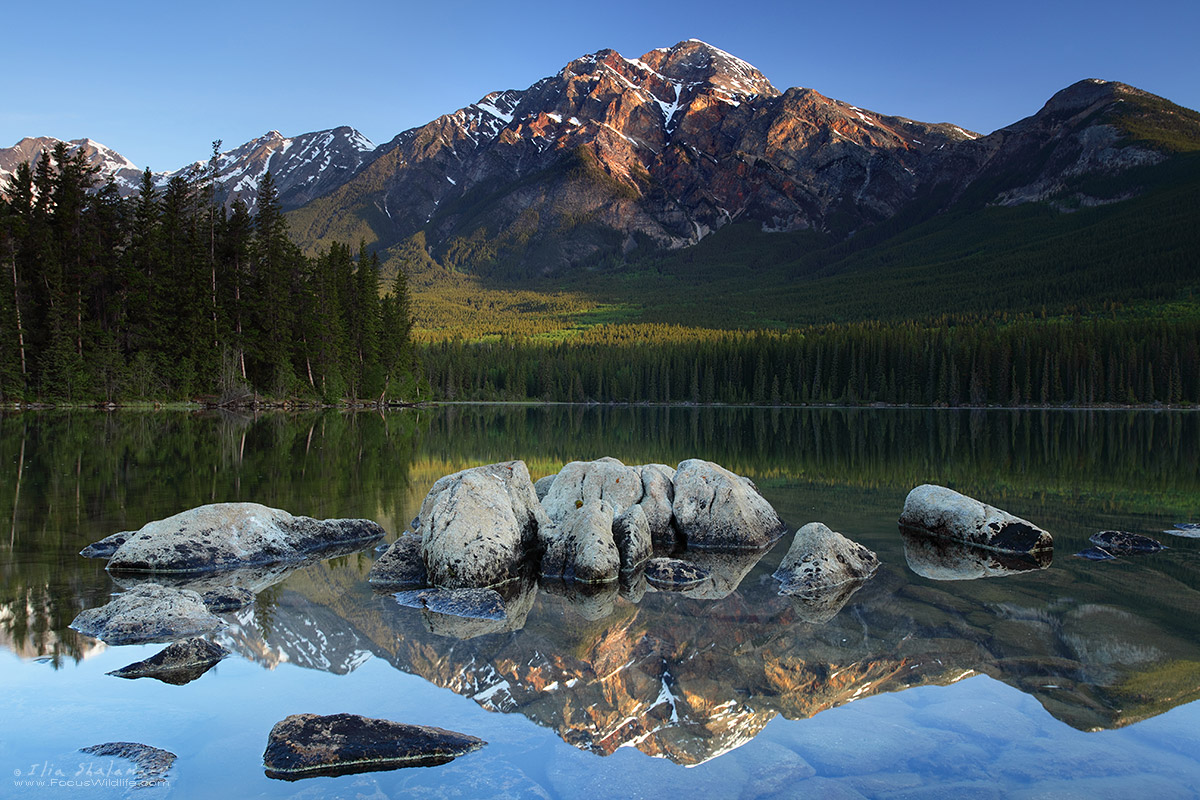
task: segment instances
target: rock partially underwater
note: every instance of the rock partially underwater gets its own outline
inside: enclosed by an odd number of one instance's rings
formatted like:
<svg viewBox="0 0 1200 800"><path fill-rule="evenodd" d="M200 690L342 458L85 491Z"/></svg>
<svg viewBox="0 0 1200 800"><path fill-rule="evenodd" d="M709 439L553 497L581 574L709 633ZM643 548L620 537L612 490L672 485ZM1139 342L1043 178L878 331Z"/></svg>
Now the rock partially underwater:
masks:
<svg viewBox="0 0 1200 800"><path fill-rule="evenodd" d="M1050 534L1027 521L1004 511L944 487L926 484L915 488L908 494L899 522L902 526L915 529L935 536L1002 551L1026 553L1053 548L1053 540Z"/></svg>
<svg viewBox="0 0 1200 800"><path fill-rule="evenodd" d="M211 612L197 592L148 583L132 588L116 596L104 606L83 611L70 623L70 628L86 635L100 639L111 645L169 641L219 630L226 623Z"/></svg>
<svg viewBox="0 0 1200 800"><path fill-rule="evenodd" d="M301 560L331 550L370 545L384 535L383 529L373 521L360 519L318 520L253 503L223 503L203 506L146 525L131 534L112 554L106 569L114 572L195 573Z"/></svg>
<svg viewBox="0 0 1200 800"><path fill-rule="evenodd" d="M420 535L407 533L397 538L385 551L375 563L368 574L368 582L374 587L382 591L396 588L427 585L427 575L422 555L422 539Z"/></svg>
<svg viewBox="0 0 1200 800"><path fill-rule="evenodd" d="M1090 542L1115 556L1122 556L1144 554L1161 551L1166 548L1160 542L1150 537L1130 532L1109 530L1096 533L1089 537Z"/></svg>
<svg viewBox="0 0 1200 800"><path fill-rule="evenodd" d="M689 548L728 550L765 548L781 536L786 529L771 505L765 500L751 481L710 462L694 459L680 462L673 479L674 497L672 507L675 521Z"/></svg>
<svg viewBox="0 0 1200 800"><path fill-rule="evenodd" d="M780 593L788 595L807 595L818 594L848 583L860 583L871 577L878 567L879 561L875 553L819 522L806 524L796 532L791 545L774 576L780 583Z"/></svg>
<svg viewBox="0 0 1200 800"><path fill-rule="evenodd" d="M197 679L231 653L220 645L201 638L193 638L173 643L154 656L108 673L112 676L131 679L149 677L173 685L183 685Z"/></svg>
<svg viewBox="0 0 1200 800"><path fill-rule="evenodd" d="M346 714L328 715L298 714L287 717L272 728L263 758L267 777L288 780L296 780L309 777L342 775L415 766L429 766L445 763L482 747L487 742L476 737L439 728L407 724Z"/></svg>
<svg viewBox="0 0 1200 800"><path fill-rule="evenodd" d="M139 743L129 742L110 742L79 749L81 753L99 757L118 758L129 760L135 765L138 782L137 787L151 786L163 781L177 758L175 754L166 750Z"/></svg>
<svg viewBox="0 0 1200 800"><path fill-rule="evenodd" d="M80 555L87 558L100 558L109 559L116 551L135 532L124 531L113 534L87 546L80 551Z"/></svg>

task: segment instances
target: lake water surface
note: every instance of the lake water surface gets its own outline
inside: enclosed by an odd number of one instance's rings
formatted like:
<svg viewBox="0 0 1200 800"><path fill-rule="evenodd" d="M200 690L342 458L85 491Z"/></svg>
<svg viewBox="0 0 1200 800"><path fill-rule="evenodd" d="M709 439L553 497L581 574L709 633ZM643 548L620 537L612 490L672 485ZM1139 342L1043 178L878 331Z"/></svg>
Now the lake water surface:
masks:
<svg viewBox="0 0 1200 800"><path fill-rule="evenodd" d="M218 413L25 413L0 416L0 797L632 797L699 796L709 798L1200 797L1200 541L1161 533L1179 523L1200 522L1200 413L1126 412L452 406L396 412L275 414L254 418ZM67 628L76 615L122 590L97 561L76 555L87 543L205 503L245 499L315 517L366 517L399 534L436 478L469 466L522 458L535 478L606 454L632 464L706 458L753 479L790 529L818 520L876 551L883 566L843 604L809 605L779 595L772 574L790 543L790 533L765 554L705 558L715 578L690 593L658 592L636 580L596 593L557 583L520 587L504 624L468 623L403 606L366 585L375 550L247 577L258 599L215 637L235 654L185 686L105 674L155 654L163 645L109 646ZM340 712L444 727L485 738L489 745L446 765L286 782L265 777L261 758L271 726L290 714ZM904 537L895 524L909 489L926 482L946 485L1033 521L1056 538L1052 561L1016 563ZM79 748L115 740L145 743L179 755L165 785L131 789L112 778L129 763L83 755ZM1075 557L1093 533L1111 528L1155 536L1169 549L1100 563Z"/></svg>

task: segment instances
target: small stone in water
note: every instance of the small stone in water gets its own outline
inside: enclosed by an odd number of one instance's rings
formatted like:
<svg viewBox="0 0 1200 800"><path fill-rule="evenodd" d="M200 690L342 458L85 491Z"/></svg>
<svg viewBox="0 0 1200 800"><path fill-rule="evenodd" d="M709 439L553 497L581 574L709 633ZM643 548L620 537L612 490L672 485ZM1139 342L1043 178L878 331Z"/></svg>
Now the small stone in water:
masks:
<svg viewBox="0 0 1200 800"><path fill-rule="evenodd" d="M1115 555L1130 555L1154 552L1164 549L1163 545L1156 540L1139 534L1122 531L1103 531L1092 535L1088 540L1092 543Z"/></svg>
<svg viewBox="0 0 1200 800"><path fill-rule="evenodd" d="M1074 556L1096 561L1109 560L1113 560L1116 556L1099 546L1093 546L1082 551L1075 553Z"/></svg>

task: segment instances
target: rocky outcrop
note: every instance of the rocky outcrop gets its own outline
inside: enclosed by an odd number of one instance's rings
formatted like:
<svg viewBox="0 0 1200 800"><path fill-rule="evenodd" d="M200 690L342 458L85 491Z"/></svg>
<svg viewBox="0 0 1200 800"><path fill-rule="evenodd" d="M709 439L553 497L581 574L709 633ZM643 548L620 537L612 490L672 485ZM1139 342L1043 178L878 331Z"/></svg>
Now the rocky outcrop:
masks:
<svg viewBox="0 0 1200 800"><path fill-rule="evenodd" d="M675 520L688 548L724 550L762 549L774 541L786 530L777 514L751 481L735 474L712 462L692 459L680 463L673 478L674 498L672 507Z"/></svg>
<svg viewBox="0 0 1200 800"><path fill-rule="evenodd" d="M202 506L146 525L132 534L112 555L106 568L116 572L195 573L300 560L338 548L366 546L382 537L385 531L377 524L368 520L316 520L254 503L224 503Z"/></svg>
<svg viewBox="0 0 1200 800"><path fill-rule="evenodd" d="M639 468L625 465L615 458L604 457L598 460L587 462L569 462L555 477L542 503L547 515L554 524L559 524L582 505L595 501L603 501L611 508L614 516L622 513L631 506L640 502L643 495L642 475Z"/></svg>
<svg viewBox="0 0 1200 800"><path fill-rule="evenodd" d="M1131 555L1151 553L1165 549L1164 545L1150 537L1130 532L1109 530L1099 532L1089 537L1089 541L1114 555Z"/></svg>
<svg viewBox="0 0 1200 800"><path fill-rule="evenodd" d="M422 538L418 535L402 535L395 540L375 563L368 575L368 581L378 589L384 590L409 586L425 586L428 582L422 554Z"/></svg>
<svg viewBox="0 0 1200 800"><path fill-rule="evenodd" d="M787 595L820 595L845 584L862 583L873 575L879 564L876 554L817 521L801 527L795 534L791 546L773 577L781 582L780 593Z"/></svg>
<svg viewBox="0 0 1200 800"><path fill-rule="evenodd" d="M216 631L226 624L208 610L199 594L194 591L170 588L149 583L137 586L118 595L106 605L81 612L70 625L71 629L114 645L166 641Z"/></svg>
<svg viewBox="0 0 1200 800"><path fill-rule="evenodd" d="M955 581L1008 576L1049 568L1053 555L1051 550L1038 550L1028 553L1005 552L938 537L919 531L901 527L907 565L916 574L935 581Z"/></svg>
<svg viewBox="0 0 1200 800"><path fill-rule="evenodd" d="M541 565L541 575L588 583L603 583L616 581L623 563L614 536L614 508L609 502L598 499L579 500L580 505L565 512L558 523L544 529L542 533L544 549ZM641 485L639 479L636 483L639 494Z"/></svg>
<svg viewBox="0 0 1200 800"><path fill-rule="evenodd" d="M112 676L131 679L149 677L174 685L183 685L199 678L228 655L230 651L220 645L201 638L191 638L170 645L150 658L107 673Z"/></svg>
<svg viewBox="0 0 1200 800"><path fill-rule="evenodd" d="M519 460L472 468L439 479L425 498L419 516L423 558L429 584L446 588L484 588L504 583L518 577L527 554L536 549L539 531L550 525L536 496L526 465Z"/></svg>
<svg viewBox="0 0 1200 800"><path fill-rule="evenodd" d="M901 526L915 529L936 536L1002 551L1026 553L1053 548L1053 540L1050 534L1029 522L1006 512L944 487L926 484L915 488L908 494L900 520Z"/></svg>
<svg viewBox="0 0 1200 800"><path fill-rule="evenodd" d="M129 742L110 742L79 749L81 753L99 757L126 759L134 763L138 780L137 787L153 786L163 781L177 758L175 754L166 750L139 743Z"/></svg>
<svg viewBox="0 0 1200 800"><path fill-rule="evenodd" d="M445 763L482 747L487 743L476 737L439 728L407 724L346 714L323 716L297 713L286 718L272 727L263 759L267 777L289 780L318 776L342 775L412 766L430 766Z"/></svg>

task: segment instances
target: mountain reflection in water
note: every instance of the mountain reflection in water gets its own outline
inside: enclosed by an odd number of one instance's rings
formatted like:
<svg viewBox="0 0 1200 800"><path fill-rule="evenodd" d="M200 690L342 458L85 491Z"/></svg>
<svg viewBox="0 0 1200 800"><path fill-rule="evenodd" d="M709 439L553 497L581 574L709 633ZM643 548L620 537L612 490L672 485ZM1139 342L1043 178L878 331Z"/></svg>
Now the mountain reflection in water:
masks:
<svg viewBox="0 0 1200 800"><path fill-rule="evenodd" d="M249 660L346 674L373 656L496 711L521 714L579 748L607 756L624 745L683 764L699 764L750 740L775 716L798 720L867 696L984 673L1035 697L1053 716L1083 731L1123 726L1196 699L1200 691L1200 542L1180 538L1162 553L1098 564L1068 557L1098 529L1161 530L1200 512L1200 428L1195 414L701 409L465 408L397 415L329 414L247 419L137 415L0 416L0 485L18 487L0 505L13 530L1 549L0 644L22 655L78 660L97 644L65 629L78 610L102 604L116 586L99 564L74 555L86 543L205 502L248 499L313 516L371 516L397 534L437 477L474 464L523 457L536 478L573 459L613 455L630 464L708 457L752 478L792 529L819 519L878 552L883 565L872 579L839 597L806 601L778 595L772 573L791 541L790 533L766 553L705 557L714 578L688 593L659 592L636 577L595 592L562 583L524 584L509 591L506 620L447 618L373 592L364 579L377 553L365 551L298 568L253 570L223 578L258 592L256 604L226 617L233 624L216 639ZM904 535L895 525L905 492L922 481L947 484L1032 520L1056 535L1054 560L1021 560ZM25 452L18 481L16 451Z"/></svg>

